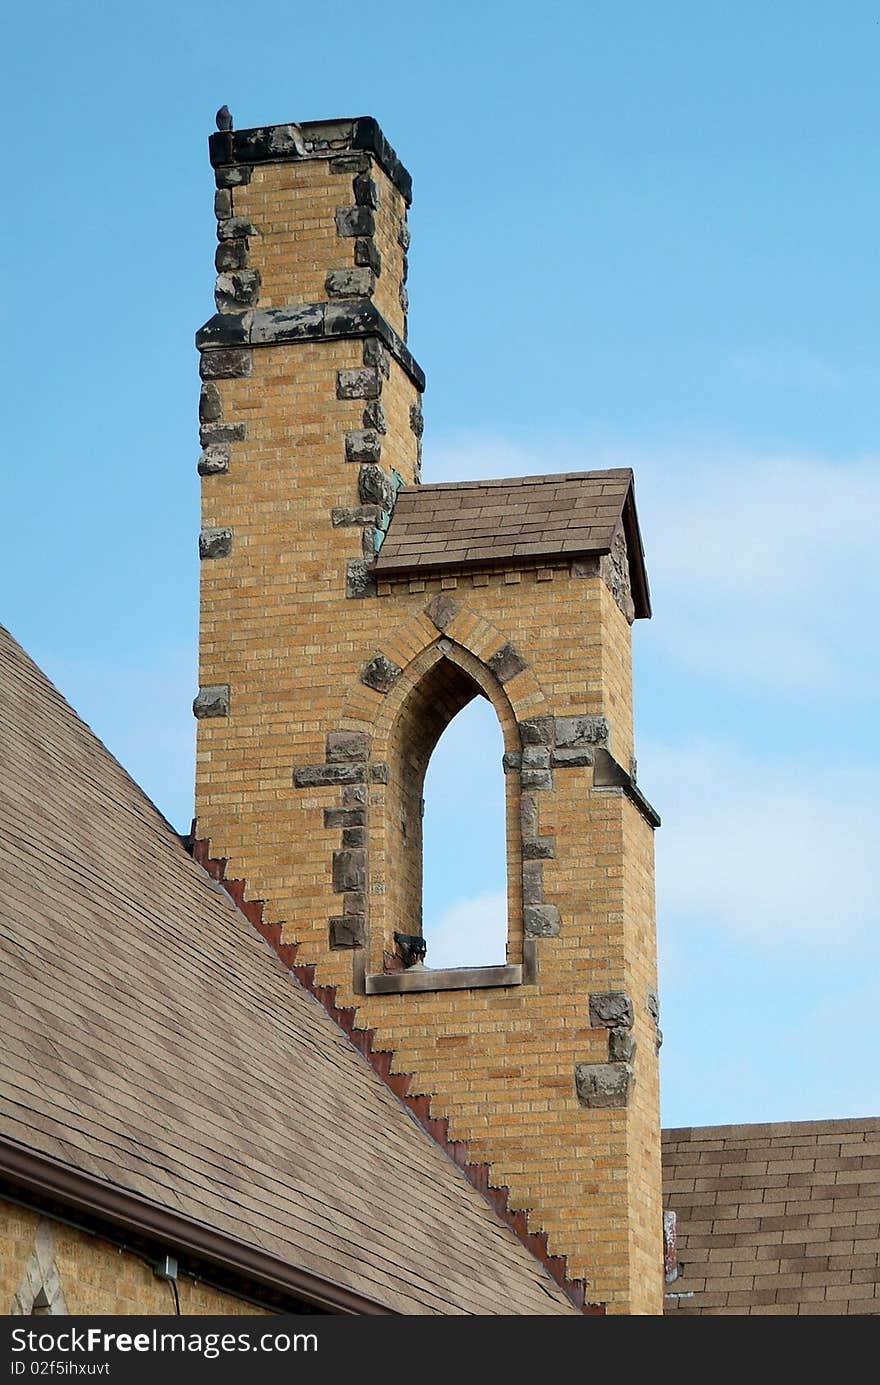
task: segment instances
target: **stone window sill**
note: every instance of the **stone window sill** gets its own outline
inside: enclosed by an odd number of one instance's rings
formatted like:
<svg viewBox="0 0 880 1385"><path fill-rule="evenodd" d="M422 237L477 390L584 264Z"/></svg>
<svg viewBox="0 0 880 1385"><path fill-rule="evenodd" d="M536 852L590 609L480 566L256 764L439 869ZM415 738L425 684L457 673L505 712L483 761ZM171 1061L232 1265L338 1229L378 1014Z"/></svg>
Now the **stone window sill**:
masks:
<svg viewBox="0 0 880 1385"><path fill-rule="evenodd" d="M413 992L439 991L507 986L523 984L522 965L501 965L484 967L437 969L421 969L413 968L402 972L373 974L365 976L365 989L367 994L381 994Z"/></svg>

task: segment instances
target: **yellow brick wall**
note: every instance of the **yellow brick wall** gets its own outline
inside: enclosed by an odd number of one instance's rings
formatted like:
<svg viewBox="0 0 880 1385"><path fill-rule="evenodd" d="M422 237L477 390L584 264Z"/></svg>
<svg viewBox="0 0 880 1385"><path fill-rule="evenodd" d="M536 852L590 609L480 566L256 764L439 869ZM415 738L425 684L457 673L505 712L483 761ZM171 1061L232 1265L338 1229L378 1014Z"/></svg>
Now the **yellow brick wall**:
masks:
<svg viewBox="0 0 880 1385"><path fill-rule="evenodd" d="M335 371L361 365L360 341L326 341L254 349L251 377L218 381L225 419L247 421L247 441L234 444L229 472L203 481L203 525L234 528L232 553L202 564L200 683L230 686L231 716L199 721L196 799L197 833L265 905L265 919L283 923L285 940L298 943L297 961L316 965L316 981L338 987L338 1004L356 1007L358 1024L376 1031L374 1047L395 1050L395 1070L413 1074L412 1092L431 1094L433 1114L448 1116L450 1138L468 1140L472 1159L492 1163L492 1182L510 1187L512 1207L528 1210L530 1228L548 1232L551 1252L567 1255L570 1275L588 1279L588 1297L615 1312L660 1312L663 1303L657 1059L645 992L656 985L651 831L619 791L594 791L590 767L556 769L553 790L537 793L541 834L556 837L556 859L544 861L544 896L561 914L560 936L537 939L538 983L506 988L388 996L360 994L352 951L328 948L328 919L342 910L330 873L340 831L324 827L323 810L341 803L337 787L295 788L293 768L323 764L328 731L365 729L373 738L372 759L390 764L389 785L369 784L369 969L378 970L394 929L410 914L414 868L393 845L403 798L399 712L421 666L436 657L437 630L423 613L428 598L445 591L460 608L447 632L456 658L479 667L507 640L529 665L494 696L510 748L516 720L542 715L604 714L611 726L611 752L626 767L633 748L629 627L601 577L573 577L567 564L378 583L378 595L359 600L345 598L345 564L361 556L360 529L331 527L330 508L357 504L357 466L344 462L343 434L361 427L362 401L335 398ZM590 1028L588 994L619 989L631 993L636 1017L635 1083L626 1109L584 1109L575 1095L574 1064L608 1059L608 1030ZM417 391L394 360L381 397L389 425L380 461L413 480L417 445L408 420ZM522 956L519 789L508 784L510 961ZM360 670L380 650L404 670L390 694L377 693L360 683ZM273 184L254 176L247 213L261 225L260 190ZM319 196L311 163L301 193L307 201ZM306 164L284 168L293 185Z"/></svg>
<svg viewBox="0 0 880 1385"><path fill-rule="evenodd" d="M73 1315L117 1314L122 1315L175 1315L173 1294L169 1283L156 1278L150 1266L137 1256L93 1236L5 1200L0 1200L0 1312L7 1315L16 1311L14 1300L34 1254L36 1234L41 1221L51 1249L67 1312ZM266 1311L232 1295L222 1292L181 1272L178 1282L181 1315L258 1315Z"/></svg>
<svg viewBox="0 0 880 1385"><path fill-rule="evenodd" d="M330 160L322 160L258 165L253 169L251 183L231 189L232 215L249 219L257 234L249 238L249 265L261 273L259 307L266 308L327 301L325 281L328 270L350 268L355 264L355 237L338 236L335 216L337 207L353 205L353 173L333 173ZM377 185L379 205L373 212L375 224L374 241L382 260L372 300L395 331L404 336L404 318L399 295L403 272L404 253L400 240L400 227L407 214L403 197L374 159L369 174Z"/></svg>

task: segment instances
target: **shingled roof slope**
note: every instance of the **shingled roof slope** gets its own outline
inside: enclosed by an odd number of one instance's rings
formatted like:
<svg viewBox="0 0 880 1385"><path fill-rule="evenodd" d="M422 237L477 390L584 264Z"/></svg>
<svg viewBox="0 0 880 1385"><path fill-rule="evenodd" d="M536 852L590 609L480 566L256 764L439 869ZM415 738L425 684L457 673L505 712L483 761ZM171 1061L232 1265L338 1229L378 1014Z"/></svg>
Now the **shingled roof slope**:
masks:
<svg viewBox="0 0 880 1385"><path fill-rule="evenodd" d="M677 1213L680 1277L668 1286L667 1310L681 1314L880 1315L880 1118L855 1119L672 1129L663 1131L664 1202Z"/></svg>
<svg viewBox="0 0 880 1385"><path fill-rule="evenodd" d="M577 1310L445 1154L430 1140L319 1005L285 969L220 888L192 861L164 819L6 632L0 628L0 846L0 1138L258 1248L401 1314L557 1314Z"/></svg>
<svg viewBox="0 0 880 1385"><path fill-rule="evenodd" d="M633 473L629 467L605 470L402 487L397 494L392 519L375 564L377 573L388 574L543 559L566 559L608 553L621 523L626 534L637 616L651 614L642 547L633 498Z"/></svg>

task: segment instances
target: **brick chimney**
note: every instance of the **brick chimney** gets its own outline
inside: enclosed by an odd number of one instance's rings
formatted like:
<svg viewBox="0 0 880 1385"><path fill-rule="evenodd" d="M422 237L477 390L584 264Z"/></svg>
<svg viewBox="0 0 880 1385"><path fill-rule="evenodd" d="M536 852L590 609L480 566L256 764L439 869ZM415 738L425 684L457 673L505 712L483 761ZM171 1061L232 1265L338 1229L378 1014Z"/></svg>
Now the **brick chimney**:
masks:
<svg viewBox="0 0 880 1385"><path fill-rule="evenodd" d="M650 609L630 472L618 471L420 487L423 374L405 343L408 174L371 117L217 132L209 142L217 186L216 313L196 336L201 359L202 523L196 835L245 887L320 993L385 1056L377 1066L537 1252L576 1295L615 1313L659 1313L663 1289L652 834L658 820L634 782L630 622ZM504 966L437 971L420 965L422 781L433 748L451 718L477 694L490 700L504 732L508 859L508 948Z"/></svg>

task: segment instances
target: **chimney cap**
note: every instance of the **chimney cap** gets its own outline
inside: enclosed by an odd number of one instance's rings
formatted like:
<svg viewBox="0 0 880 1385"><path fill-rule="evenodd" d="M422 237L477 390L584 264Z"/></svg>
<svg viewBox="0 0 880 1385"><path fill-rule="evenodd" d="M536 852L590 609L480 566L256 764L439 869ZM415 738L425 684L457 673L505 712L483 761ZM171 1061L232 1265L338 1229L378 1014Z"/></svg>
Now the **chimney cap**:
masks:
<svg viewBox="0 0 880 1385"><path fill-rule="evenodd" d="M383 134L377 121L370 116L281 124L234 131L230 122L228 128L219 125L223 107L218 114L218 131L209 137L210 164L215 168L235 164L249 165L335 157L361 151L373 154L408 206L412 199L412 178Z"/></svg>

